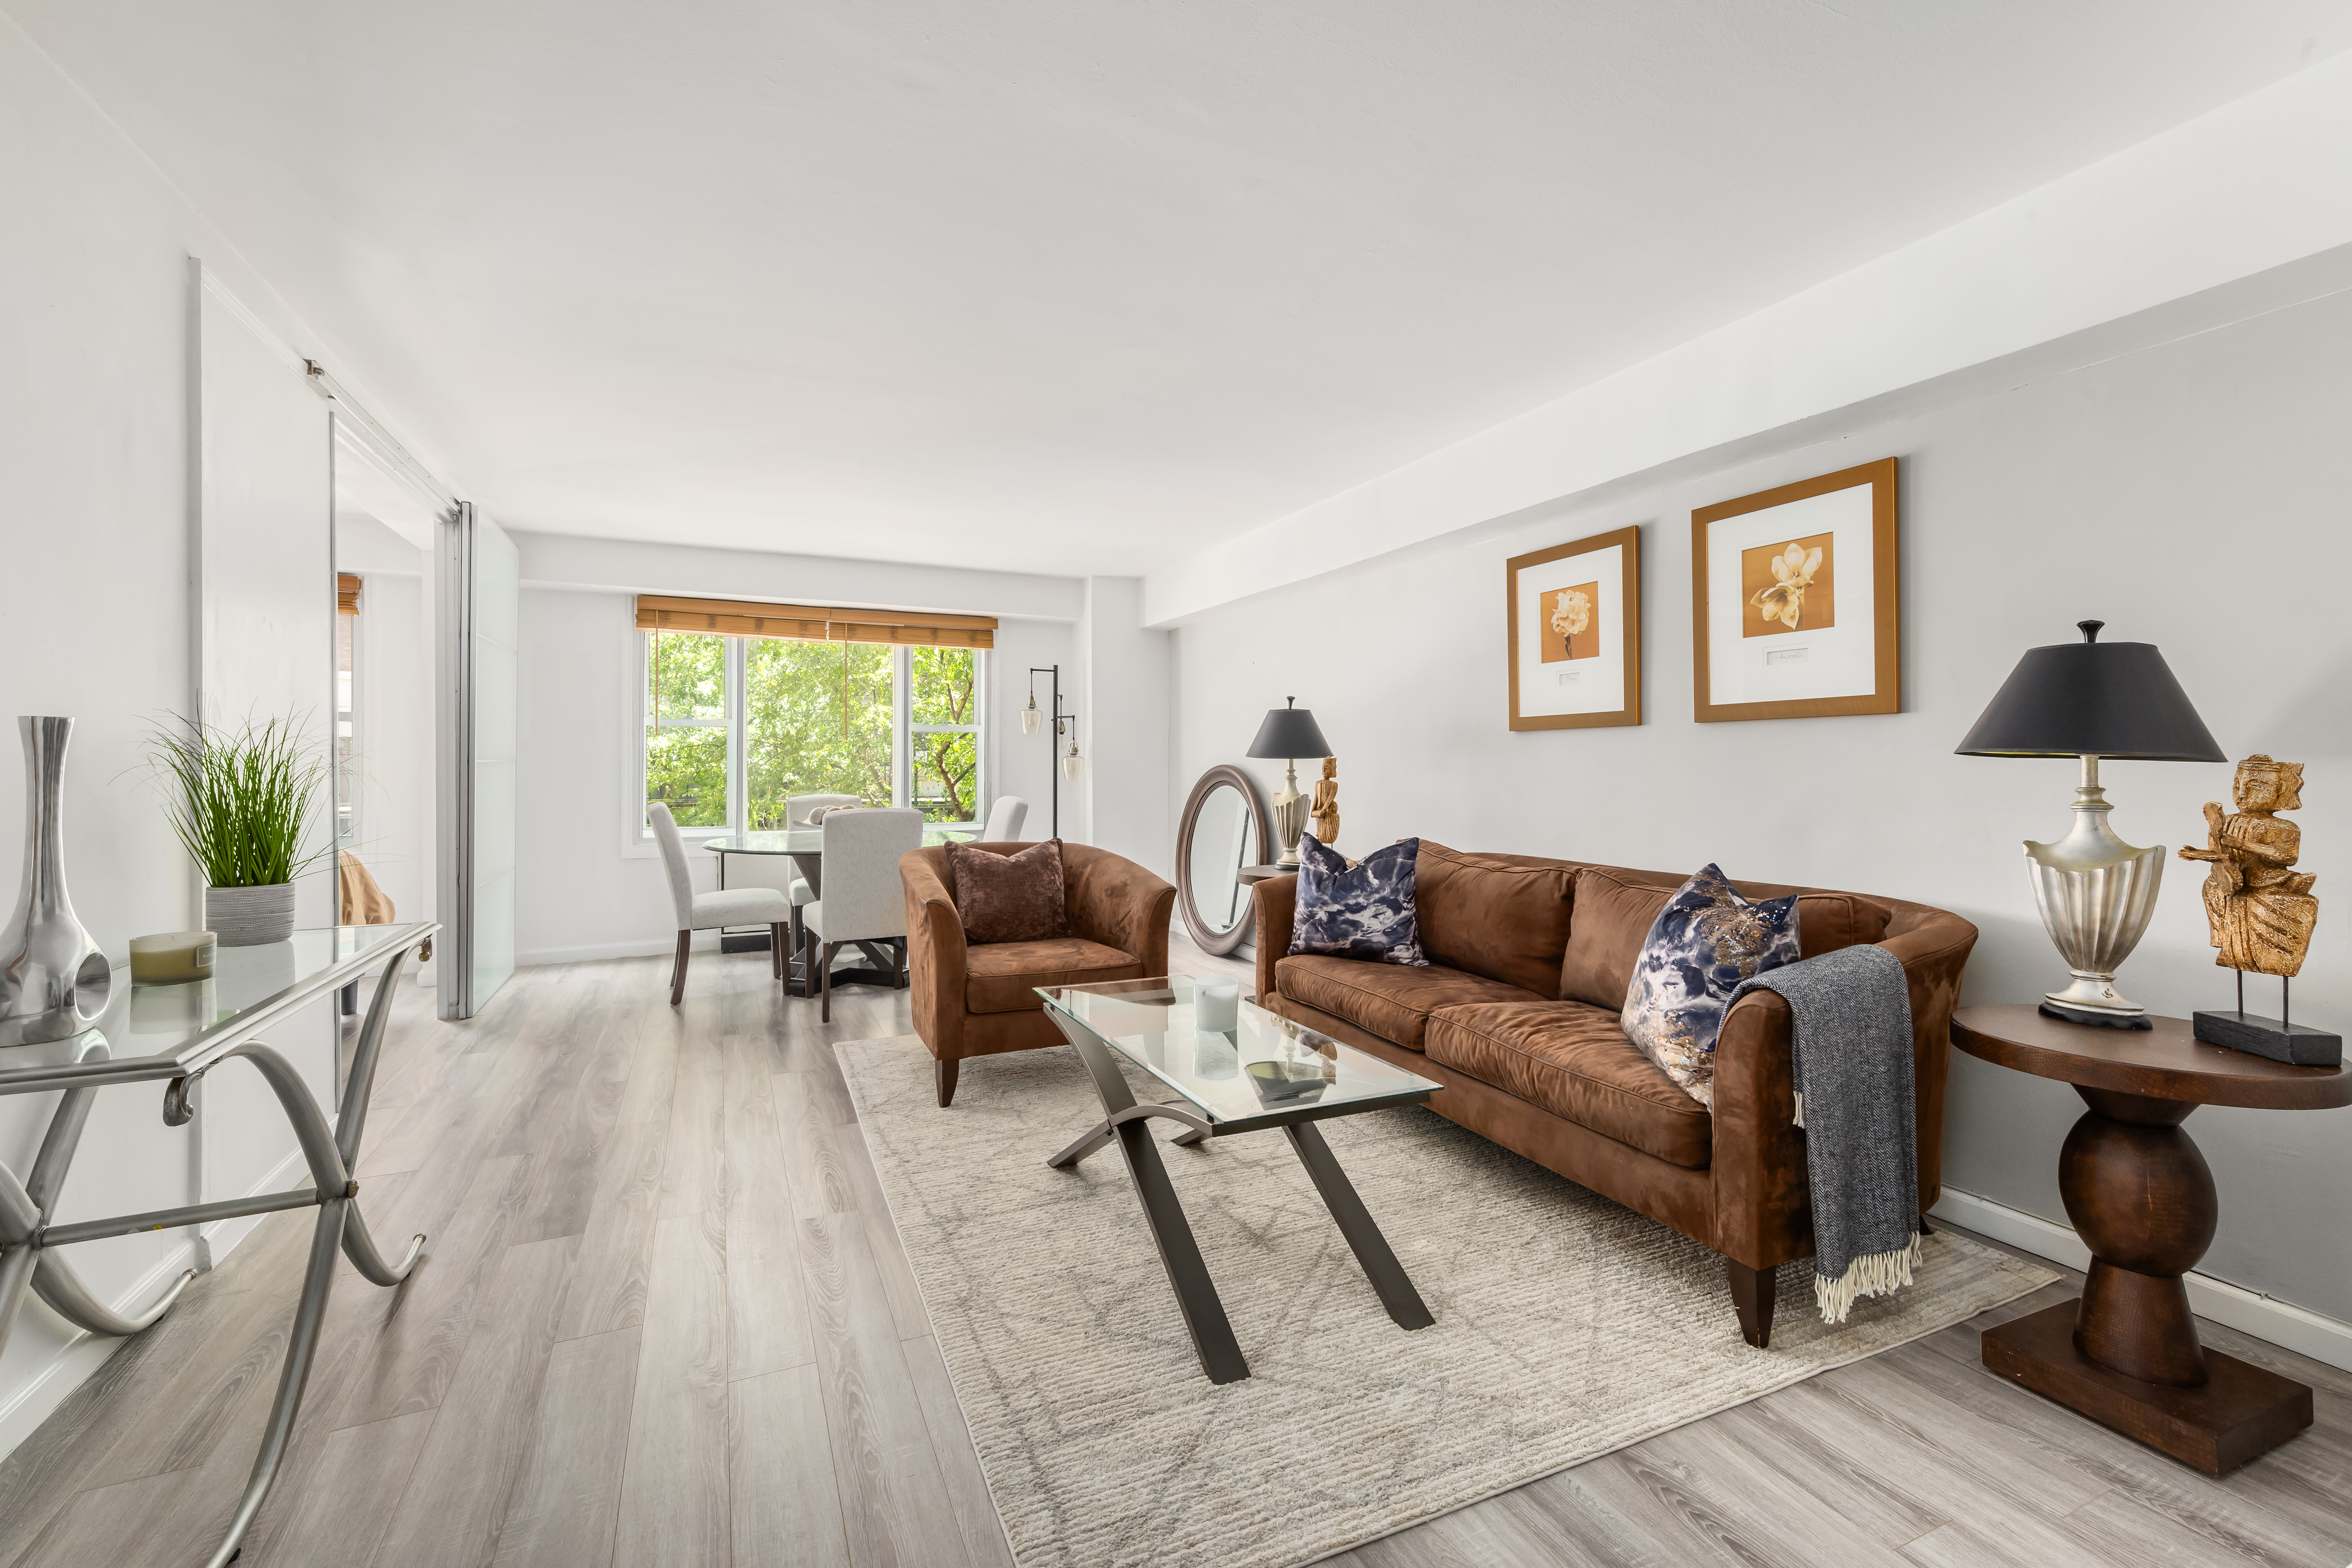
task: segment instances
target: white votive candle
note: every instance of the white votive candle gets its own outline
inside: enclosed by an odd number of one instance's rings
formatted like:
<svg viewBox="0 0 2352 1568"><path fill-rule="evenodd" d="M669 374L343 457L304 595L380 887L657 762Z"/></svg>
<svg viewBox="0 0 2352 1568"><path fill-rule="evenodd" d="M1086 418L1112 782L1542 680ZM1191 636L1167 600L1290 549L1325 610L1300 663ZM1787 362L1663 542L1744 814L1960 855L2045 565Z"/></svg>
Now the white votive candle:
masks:
<svg viewBox="0 0 2352 1568"><path fill-rule="evenodd" d="M1229 1033L1238 1029L1239 984L1234 980L1203 979L1194 981L1192 988L1196 1027L1204 1032Z"/></svg>
<svg viewBox="0 0 2352 1568"><path fill-rule="evenodd" d="M212 976L217 944L216 935L208 930L155 934L133 938L129 945L131 977L135 984L176 984L206 979Z"/></svg>

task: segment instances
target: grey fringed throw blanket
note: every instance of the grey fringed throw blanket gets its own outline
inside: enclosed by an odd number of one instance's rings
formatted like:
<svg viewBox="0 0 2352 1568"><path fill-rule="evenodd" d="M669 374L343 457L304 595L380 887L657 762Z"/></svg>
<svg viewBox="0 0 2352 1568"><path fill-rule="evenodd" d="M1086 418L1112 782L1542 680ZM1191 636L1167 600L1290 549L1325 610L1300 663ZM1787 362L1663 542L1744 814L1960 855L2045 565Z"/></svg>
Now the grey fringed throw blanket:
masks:
<svg viewBox="0 0 2352 1568"><path fill-rule="evenodd" d="M1816 1254L1815 1290L1825 1322L1843 1322L1857 1296L1885 1295L1912 1282L1918 1248L1913 1030L1906 974L1898 960L1880 945L1860 944L1762 973L1740 984L1732 999L1754 990L1770 990L1786 999L1791 1010L1798 1125L1806 1131Z"/></svg>

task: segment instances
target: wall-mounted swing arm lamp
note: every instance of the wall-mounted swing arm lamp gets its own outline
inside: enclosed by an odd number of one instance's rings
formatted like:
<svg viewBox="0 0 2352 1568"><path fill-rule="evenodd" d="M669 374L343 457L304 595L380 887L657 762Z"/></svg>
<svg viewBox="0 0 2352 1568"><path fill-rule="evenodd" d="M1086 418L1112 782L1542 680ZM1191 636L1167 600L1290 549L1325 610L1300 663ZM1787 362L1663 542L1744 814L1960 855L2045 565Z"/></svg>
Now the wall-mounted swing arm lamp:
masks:
<svg viewBox="0 0 2352 1568"><path fill-rule="evenodd" d="M1076 782L1083 773L1083 762L1076 739L1077 715L1064 710L1059 688L1059 664L1048 667L1031 667L1028 700L1021 716L1024 733L1037 734L1043 727L1046 713L1036 703L1034 675L1046 672L1051 678L1049 694L1056 744L1065 734L1068 737L1067 750L1059 757L1059 768L1052 779L1051 836L1058 839L1058 789L1063 777Z"/></svg>

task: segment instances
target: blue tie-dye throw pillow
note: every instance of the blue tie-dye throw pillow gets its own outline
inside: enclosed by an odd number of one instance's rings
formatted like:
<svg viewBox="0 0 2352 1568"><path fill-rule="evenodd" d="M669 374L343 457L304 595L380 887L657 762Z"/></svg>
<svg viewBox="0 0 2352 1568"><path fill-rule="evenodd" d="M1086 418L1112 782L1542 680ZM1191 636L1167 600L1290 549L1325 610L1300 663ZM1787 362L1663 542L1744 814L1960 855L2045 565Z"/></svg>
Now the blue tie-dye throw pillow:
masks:
<svg viewBox="0 0 2352 1568"><path fill-rule="evenodd" d="M1716 1046L1729 998L1741 982L1759 973L1799 960L1798 897L1794 895L1751 904L1734 889L1716 865L1709 864L1679 889L1658 915L1645 939L1621 1015L1623 1034L1682 1089L1711 1110Z"/></svg>
<svg viewBox="0 0 2352 1568"><path fill-rule="evenodd" d="M1299 842L1300 868L1290 955L1324 955L1403 965L1428 965L1419 942L1415 898L1418 838L1409 838L1370 853L1351 868L1340 855L1307 833Z"/></svg>

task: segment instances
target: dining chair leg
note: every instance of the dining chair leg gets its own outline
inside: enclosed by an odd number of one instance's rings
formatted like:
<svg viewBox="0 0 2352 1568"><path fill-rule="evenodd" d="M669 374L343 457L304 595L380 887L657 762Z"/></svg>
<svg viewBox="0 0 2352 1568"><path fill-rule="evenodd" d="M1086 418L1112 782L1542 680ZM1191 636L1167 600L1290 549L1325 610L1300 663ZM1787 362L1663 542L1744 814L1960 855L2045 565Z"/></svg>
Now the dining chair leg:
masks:
<svg viewBox="0 0 2352 1568"><path fill-rule="evenodd" d="M772 976L781 981L785 973L785 942L787 928L785 922L772 922L771 926Z"/></svg>
<svg viewBox="0 0 2352 1568"><path fill-rule="evenodd" d="M681 930L677 934L671 986L670 1005L678 1007L682 1003L688 968L691 930Z"/></svg>
<svg viewBox="0 0 2352 1568"><path fill-rule="evenodd" d="M803 976L807 972L805 966L805 949L806 942L801 905L793 905L791 910L791 959L803 963ZM785 973L786 989L790 990L791 971L788 963ZM800 994L807 995L807 987L804 983Z"/></svg>
<svg viewBox="0 0 2352 1568"><path fill-rule="evenodd" d="M827 942L823 944L821 963L822 985L821 1021L829 1023L832 968L836 944Z"/></svg>

